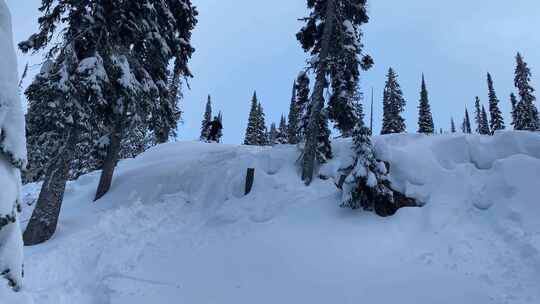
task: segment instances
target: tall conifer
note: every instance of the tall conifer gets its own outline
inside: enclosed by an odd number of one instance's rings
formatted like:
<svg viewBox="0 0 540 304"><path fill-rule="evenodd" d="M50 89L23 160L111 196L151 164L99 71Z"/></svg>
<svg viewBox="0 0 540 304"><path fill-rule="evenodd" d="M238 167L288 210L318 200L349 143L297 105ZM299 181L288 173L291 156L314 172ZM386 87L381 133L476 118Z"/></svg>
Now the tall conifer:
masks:
<svg viewBox="0 0 540 304"><path fill-rule="evenodd" d="M397 81L397 74L390 68L387 75L387 79L383 96L383 124L381 134L401 133L406 131L405 120L401 116L402 113L406 104L405 100L399 84Z"/></svg>
<svg viewBox="0 0 540 304"><path fill-rule="evenodd" d="M489 72L487 76L489 102L490 122L490 128L492 133L494 133L498 130L504 130L505 126L503 117L502 113L499 108L499 101L496 95L492 78Z"/></svg>
<svg viewBox="0 0 540 304"><path fill-rule="evenodd" d="M316 73L316 79L310 104L309 122L306 135L306 141L302 157L302 178L306 184L310 184L314 176L315 167L321 132L321 113L325 105L324 91L329 83L332 87L331 93L330 116L344 135L351 131L355 122L351 123L352 111L344 114L343 109L349 109L356 110L354 104L359 96L357 89L359 74L359 67L367 69L374 63L370 56L359 57L362 53L361 35L360 26L368 22L366 0L332 0L320 1L307 0L307 6L310 11L310 15L302 20L306 22L297 35L304 51L311 54L310 66Z"/></svg>
<svg viewBox="0 0 540 304"><path fill-rule="evenodd" d="M540 126L538 111L534 103L536 98L533 94L535 90L530 84L531 78L531 73L529 68L519 52L516 57L516 63L515 78L514 82L519 94L520 99L516 106L515 114L516 118L514 129L521 130L525 130L534 131L538 130Z"/></svg>
<svg viewBox="0 0 540 304"><path fill-rule="evenodd" d="M201 129L200 140L204 141L208 140L210 129L210 123L212 120L212 108L211 97L209 94L208 96L206 105L205 110L201 124Z"/></svg>
<svg viewBox="0 0 540 304"><path fill-rule="evenodd" d="M259 145L259 111L258 107L259 103L257 97L256 92L254 92L251 102L251 107L248 119L248 124L246 129L245 136L244 145Z"/></svg>
<svg viewBox="0 0 540 304"><path fill-rule="evenodd" d="M433 120L430 106L429 102L428 93L425 81L424 75L422 75L422 80L420 96L419 112L418 127L418 133L429 134L434 134L434 124Z"/></svg>
<svg viewBox="0 0 540 304"><path fill-rule="evenodd" d="M299 123L299 111L300 111L297 100L297 84L296 79L293 84L292 94L290 103L288 119L288 129L287 131L288 143L293 144L297 144L299 141L298 127Z"/></svg>

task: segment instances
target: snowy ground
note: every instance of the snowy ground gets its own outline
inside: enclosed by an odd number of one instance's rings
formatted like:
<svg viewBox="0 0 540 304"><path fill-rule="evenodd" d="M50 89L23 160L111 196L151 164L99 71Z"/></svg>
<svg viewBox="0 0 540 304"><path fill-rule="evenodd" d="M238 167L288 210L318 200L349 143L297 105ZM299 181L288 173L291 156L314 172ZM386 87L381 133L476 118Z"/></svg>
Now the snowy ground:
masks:
<svg viewBox="0 0 540 304"><path fill-rule="evenodd" d="M408 135L379 137L375 140L378 152L391 164L392 178L399 188L425 202L425 207L400 210L396 216L384 219L368 213L339 209L339 194L331 180L318 180L310 187L302 186L294 166L297 155L295 147L285 146L264 149L251 147L181 142L159 146L135 159L121 162L110 193L98 203L91 203L99 176L95 172L69 184L57 234L46 244L26 249L26 287L40 304L237 303L429 303L540 303L540 201L537 194L540 183L540 134L506 132L492 137L453 135L427 137ZM349 142L335 142L336 160L322 169L330 173L347 159ZM247 166L257 168L253 193L243 197L244 177ZM38 184L24 187L25 201L30 202L37 196ZM22 217L23 223L30 217L31 207L26 207Z"/></svg>

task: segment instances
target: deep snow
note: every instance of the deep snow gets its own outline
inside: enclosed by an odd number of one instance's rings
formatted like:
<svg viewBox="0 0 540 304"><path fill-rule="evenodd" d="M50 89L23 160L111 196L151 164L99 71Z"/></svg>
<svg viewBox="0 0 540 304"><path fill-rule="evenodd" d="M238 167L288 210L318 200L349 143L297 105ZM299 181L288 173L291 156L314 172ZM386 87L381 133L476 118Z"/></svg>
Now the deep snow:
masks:
<svg viewBox="0 0 540 304"><path fill-rule="evenodd" d="M25 167L26 159L26 149L24 127L24 118L17 88L17 64L13 42L11 18L9 10L4 0L0 0L0 219L3 223L0 223L0 303L28 303L28 296L24 292L14 293L8 286L6 278L13 282L17 290L22 281L22 239L15 209L19 198L21 184L19 168ZM9 217L10 220L4 223ZM15 221L11 222L12 217Z"/></svg>
<svg viewBox="0 0 540 304"><path fill-rule="evenodd" d="M476 303L540 303L540 206L537 193L540 183L540 135L523 132L502 132L493 137L454 135L435 136L395 135L375 138L377 153L391 164L391 177L397 187L425 203L423 208L401 209L395 217L381 218L369 213L338 208L340 196L332 180L317 180L308 188L301 183L294 163L299 155L293 145L265 148L185 142L172 143L156 147L134 159L120 162L110 193L97 203L91 203L99 176L98 171L81 177L68 185L57 234L46 244L26 249L26 287L40 304L211 303ZM350 141L334 141L336 159L321 169L328 176L350 160ZM255 185L251 194L243 197L245 169L256 167ZM24 199L29 204L36 198L40 185L31 184L24 187ZM33 208L25 206L23 218L26 222Z"/></svg>

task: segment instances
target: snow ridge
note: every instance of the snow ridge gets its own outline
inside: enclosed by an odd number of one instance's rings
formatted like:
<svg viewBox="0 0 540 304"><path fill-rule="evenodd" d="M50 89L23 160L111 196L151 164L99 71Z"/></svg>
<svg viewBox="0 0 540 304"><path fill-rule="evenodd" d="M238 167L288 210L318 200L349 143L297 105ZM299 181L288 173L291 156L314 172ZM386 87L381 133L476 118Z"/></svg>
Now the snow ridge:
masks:
<svg viewBox="0 0 540 304"><path fill-rule="evenodd" d="M29 248L26 269L29 287L38 303L132 303L289 303L298 302L321 303L503 303L531 304L540 302L540 226L536 190L540 176L540 134L524 132L499 132L493 137L462 135L422 136L418 135L392 135L373 138L378 155L390 164L390 176L396 186L427 203L423 208L402 209L393 217L382 219L370 213L339 208L340 194L331 180L318 180L309 188L300 181L295 163L299 153L294 146L283 145L267 148L185 142L160 145L134 159L121 162L110 193L95 204L91 203L100 172L88 174L69 184L57 234L47 244ZM350 140L334 141L335 158L321 169L330 175L350 159ZM249 166L257 169L253 191L247 196L243 195L245 171ZM39 184L31 184L24 187L26 201L30 203L36 197ZM29 218L31 206L24 209L25 218Z"/></svg>

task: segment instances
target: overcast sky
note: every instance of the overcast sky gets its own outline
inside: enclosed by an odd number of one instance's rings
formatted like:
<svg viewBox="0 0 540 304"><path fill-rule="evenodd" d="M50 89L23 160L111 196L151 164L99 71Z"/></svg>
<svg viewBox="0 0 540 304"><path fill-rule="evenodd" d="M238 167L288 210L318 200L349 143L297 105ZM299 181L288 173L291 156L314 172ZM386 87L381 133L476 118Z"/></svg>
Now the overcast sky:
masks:
<svg viewBox="0 0 540 304"><path fill-rule="evenodd" d="M473 0L436 1L430 0L374 0L369 2L370 23L364 27L364 43L367 51L375 60L374 68L362 74L361 89L365 94L367 114L371 87L375 89L375 129L379 131L382 108L382 91L389 66L396 70L407 102L405 116L409 132L415 132L421 73L425 72L436 128L449 129L451 115L460 125L465 106L472 107L477 94L487 106L486 72L491 71L507 124L510 108L508 96L513 89L514 57L519 50L533 71L533 85L540 89L540 35L536 32L540 26L540 0ZM243 139L252 92L256 89L265 110L268 123L279 120L280 113L287 114L293 79L304 66L306 58L295 38L295 34L302 24L296 19L304 16L307 12L304 0L275 0L271 1L253 0L193 0L200 12L199 23L193 37L196 52L190 64L195 77L191 82L191 90L185 90L182 103L184 123L179 134L180 138L190 140L198 137L206 96L212 94L215 110L222 110L224 114L224 141L228 143L240 143ZM40 0L6 0L13 13L15 40L20 41L36 30L36 17ZM38 56L27 56L20 54L19 70L28 62L35 65L42 59ZM40 68L36 66L31 69L34 73Z"/></svg>

